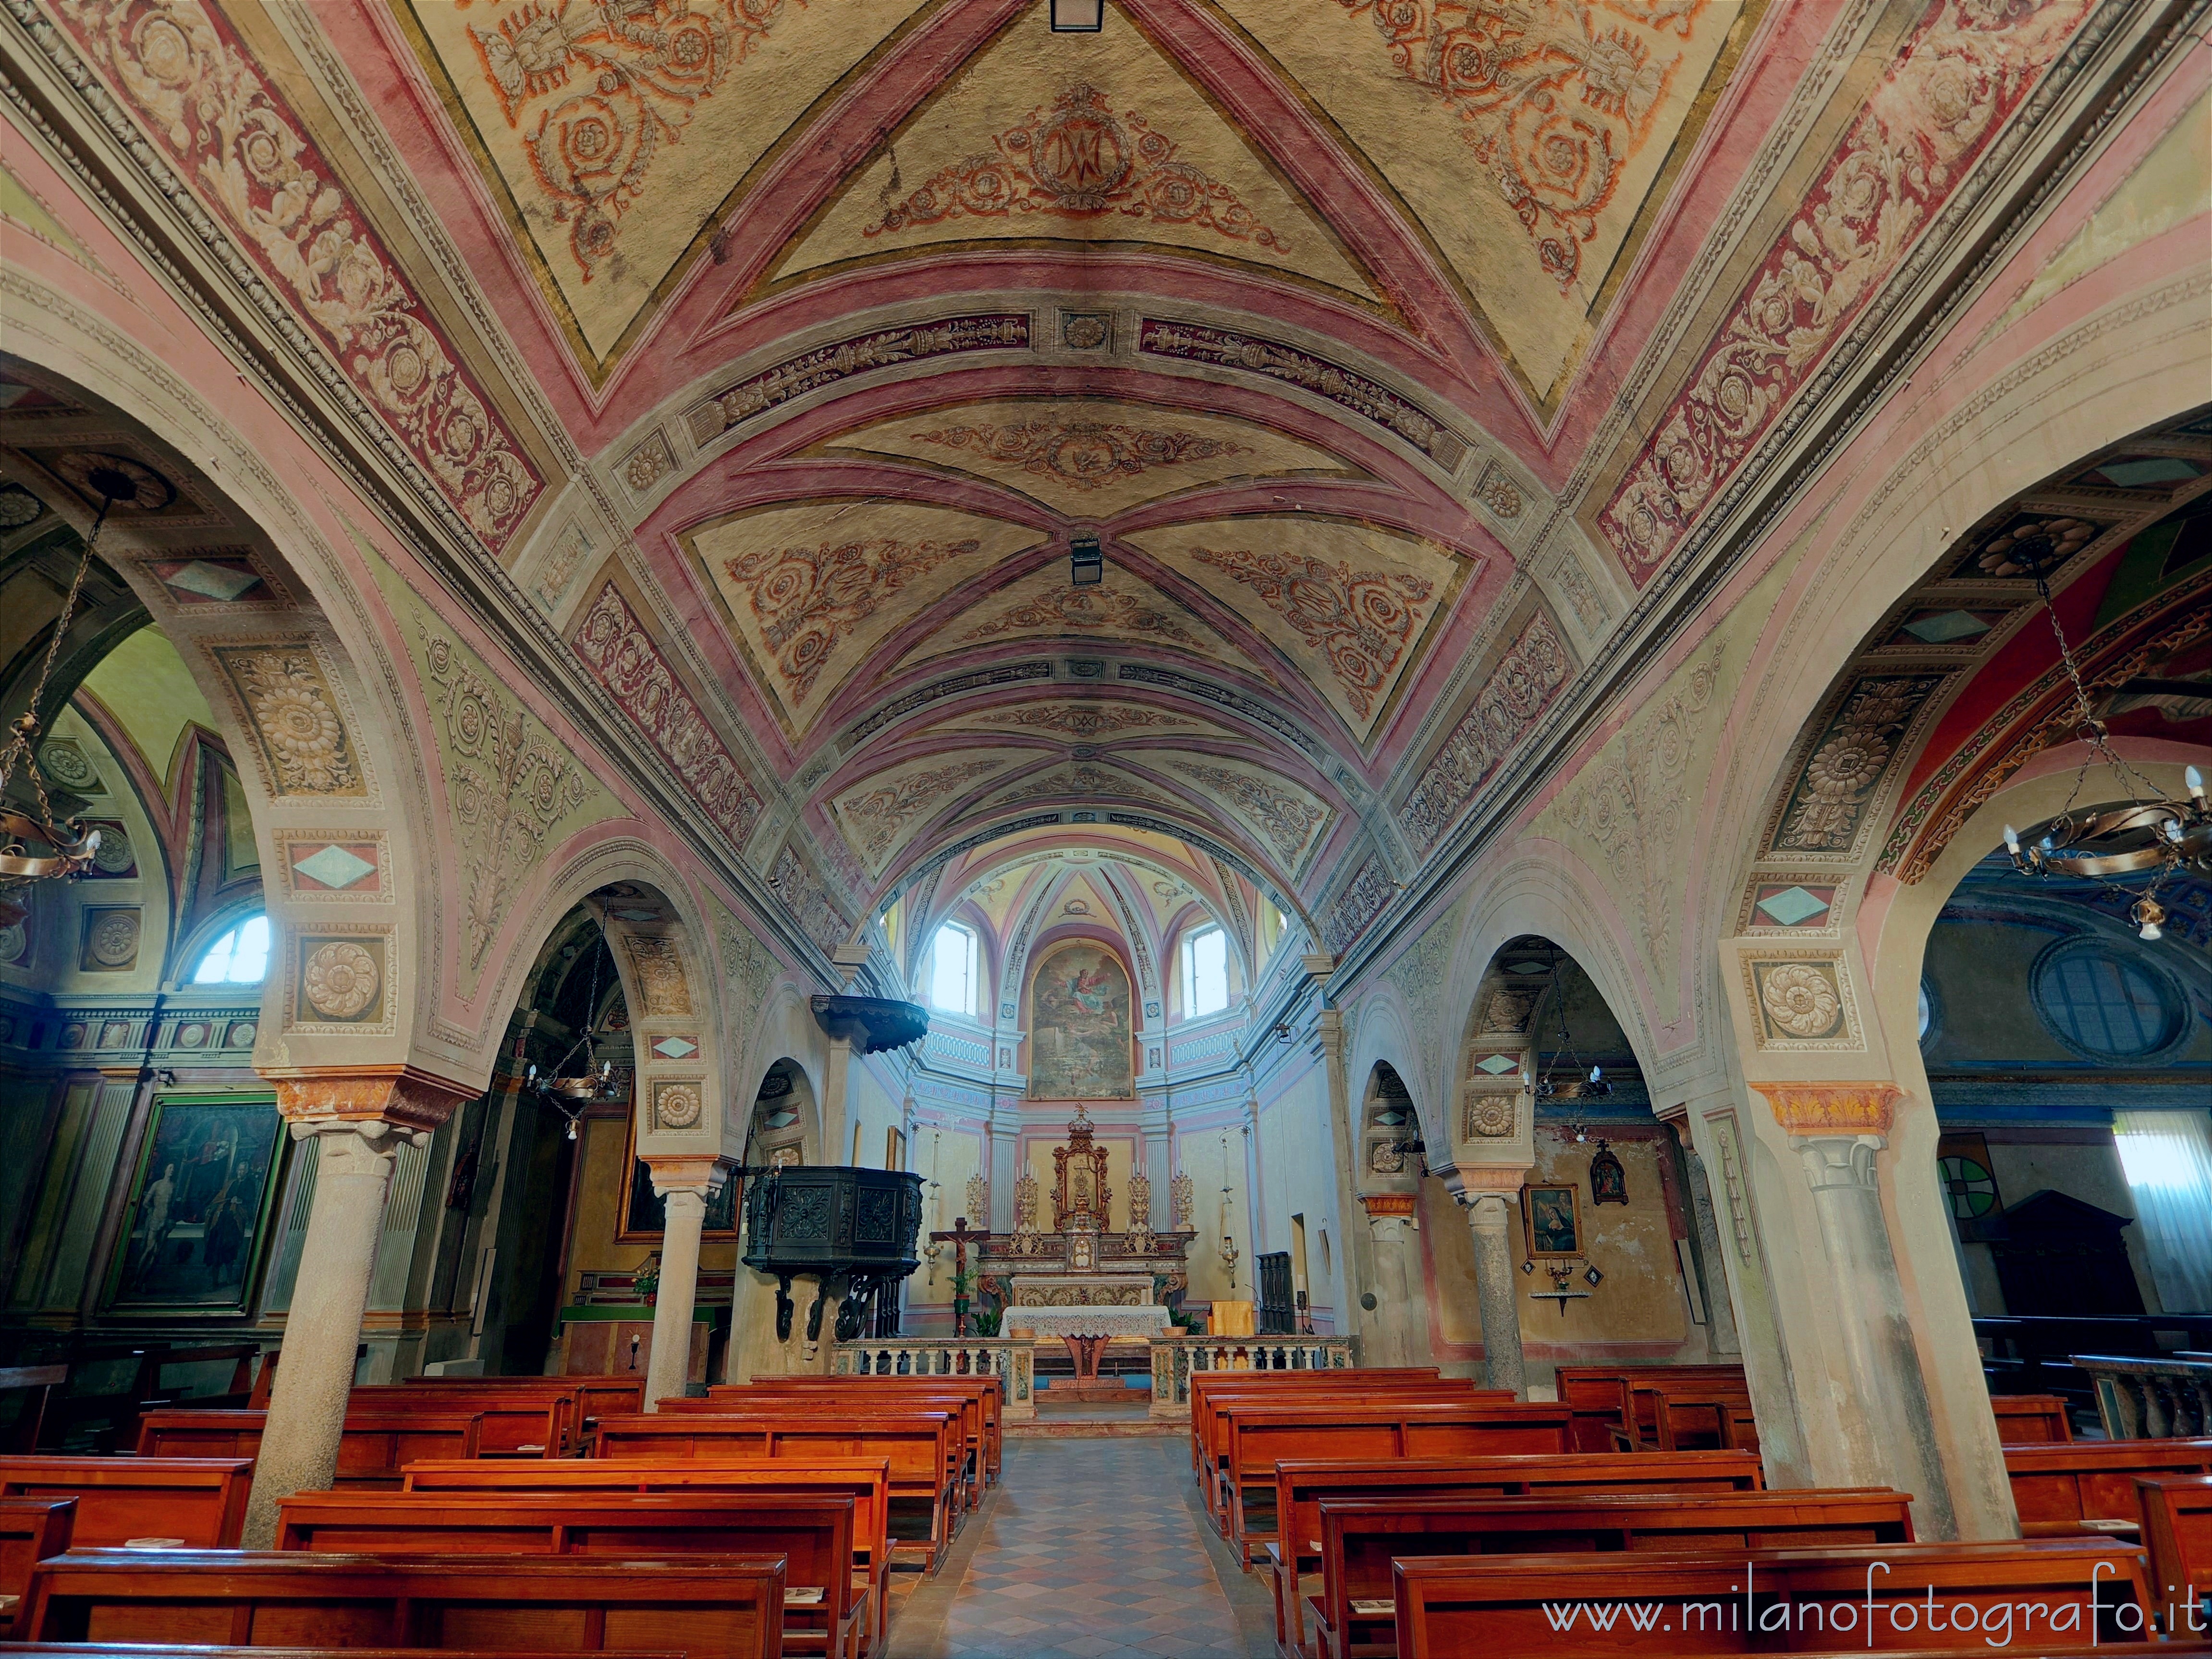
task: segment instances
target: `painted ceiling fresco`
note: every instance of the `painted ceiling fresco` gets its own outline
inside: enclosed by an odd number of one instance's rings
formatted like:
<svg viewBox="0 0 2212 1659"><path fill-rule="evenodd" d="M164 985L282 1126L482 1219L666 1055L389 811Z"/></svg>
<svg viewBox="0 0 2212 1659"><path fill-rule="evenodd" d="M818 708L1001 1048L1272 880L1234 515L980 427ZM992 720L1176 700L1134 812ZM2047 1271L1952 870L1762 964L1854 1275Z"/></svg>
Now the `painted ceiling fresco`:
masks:
<svg viewBox="0 0 2212 1659"><path fill-rule="evenodd" d="M1041 0L336 0L243 29L213 0L200 56L149 65L117 0L83 0L62 25L158 152L192 179L247 179L208 210L273 261L294 195L344 230L349 263L290 282L314 327L368 343L338 365L718 824L821 939L1035 836L1159 836L1222 880L1273 893L1336 950L1358 939L1467 824L1643 592L1701 553L1698 521L1829 362L1927 228L1964 206L2006 122L2039 119L2088 0L1892 0L1876 8L1734 0L1107 0L1097 33L1054 33ZM289 185L253 173L248 126L299 158ZM1079 580L1071 551L1097 541L1099 580ZM197 128L164 111L229 111Z"/></svg>

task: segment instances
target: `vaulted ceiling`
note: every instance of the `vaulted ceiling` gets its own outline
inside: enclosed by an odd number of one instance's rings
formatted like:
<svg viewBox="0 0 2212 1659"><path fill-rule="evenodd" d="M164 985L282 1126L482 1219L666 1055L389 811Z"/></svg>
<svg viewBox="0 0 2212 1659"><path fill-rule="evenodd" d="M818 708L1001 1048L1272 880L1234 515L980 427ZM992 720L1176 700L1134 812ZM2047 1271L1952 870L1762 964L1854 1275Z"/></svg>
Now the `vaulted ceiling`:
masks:
<svg viewBox="0 0 2212 1659"><path fill-rule="evenodd" d="M1109 0L1097 33L1053 33L1044 0L343 0L304 9L192 5L198 23L156 39L114 0L83 0L61 21L173 160L231 162L232 218L296 284L277 227L302 213L368 251L413 310L349 370L392 407L431 394L468 411L464 458L447 424L416 444L451 501L725 828L824 941L983 837L1090 823L1178 836L1342 945L1450 831L1899 262L2089 14L2086 0L1995 9L1967 0L1804 1L1782 17L1760 0ZM1103 580L1071 583L1070 543L1102 542ZM253 111L261 128L192 116L225 104ZM323 298L358 301L336 261Z"/></svg>

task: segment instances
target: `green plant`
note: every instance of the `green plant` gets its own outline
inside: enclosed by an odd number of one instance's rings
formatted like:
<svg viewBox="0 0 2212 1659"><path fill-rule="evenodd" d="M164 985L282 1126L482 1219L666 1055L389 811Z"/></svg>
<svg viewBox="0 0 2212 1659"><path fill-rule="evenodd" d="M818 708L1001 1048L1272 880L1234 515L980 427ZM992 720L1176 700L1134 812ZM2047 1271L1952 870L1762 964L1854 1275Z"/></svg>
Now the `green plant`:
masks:
<svg viewBox="0 0 2212 1659"><path fill-rule="evenodd" d="M1004 1309L994 1308L971 1315L979 1335L988 1338L995 1338L1000 1334Z"/></svg>

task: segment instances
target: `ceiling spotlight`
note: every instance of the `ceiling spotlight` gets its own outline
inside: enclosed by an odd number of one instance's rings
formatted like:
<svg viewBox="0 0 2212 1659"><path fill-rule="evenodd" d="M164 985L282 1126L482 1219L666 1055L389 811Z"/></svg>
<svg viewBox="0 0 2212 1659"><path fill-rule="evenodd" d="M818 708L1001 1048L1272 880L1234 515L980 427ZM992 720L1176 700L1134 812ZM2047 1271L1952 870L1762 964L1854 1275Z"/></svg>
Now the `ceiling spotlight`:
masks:
<svg viewBox="0 0 2212 1659"><path fill-rule="evenodd" d="M1102 585L1103 578L1103 563L1101 543L1095 535L1075 538L1071 543L1071 580L1073 586L1079 587Z"/></svg>
<svg viewBox="0 0 2212 1659"><path fill-rule="evenodd" d="M1103 0L1050 0L1050 29L1055 33L1097 33L1103 29Z"/></svg>

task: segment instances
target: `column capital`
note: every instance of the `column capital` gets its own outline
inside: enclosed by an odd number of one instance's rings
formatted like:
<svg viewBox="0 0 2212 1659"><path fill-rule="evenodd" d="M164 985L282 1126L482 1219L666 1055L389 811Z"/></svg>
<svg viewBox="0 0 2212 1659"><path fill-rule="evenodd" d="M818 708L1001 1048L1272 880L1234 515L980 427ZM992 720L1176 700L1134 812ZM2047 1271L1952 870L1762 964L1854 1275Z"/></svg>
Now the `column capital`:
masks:
<svg viewBox="0 0 2212 1659"><path fill-rule="evenodd" d="M649 1156L640 1154L647 1166L655 1195L665 1199L678 1192L690 1193L702 1197L722 1188L732 1167L729 1160L719 1155Z"/></svg>
<svg viewBox="0 0 2212 1659"><path fill-rule="evenodd" d="M443 1125L463 1103L484 1091L478 1087L440 1078L402 1063L380 1066L283 1068L261 1073L276 1086L279 1112L287 1121L356 1125L380 1122L388 1130L428 1133Z"/></svg>
<svg viewBox="0 0 2212 1659"><path fill-rule="evenodd" d="M1905 1092L1892 1081L1876 1080L1808 1083L1752 1082L1750 1086L1766 1098L1777 1123L1792 1136L1887 1136L1893 1125L1894 1104Z"/></svg>
<svg viewBox="0 0 2212 1659"><path fill-rule="evenodd" d="M1431 1172L1443 1177L1455 1202L1469 1207L1482 1198L1493 1196L1501 1200L1516 1197L1531 1171L1528 1165L1459 1164L1449 1167L1431 1166Z"/></svg>
<svg viewBox="0 0 2212 1659"><path fill-rule="evenodd" d="M1417 1194L1410 1193L1379 1193L1359 1194L1359 1201L1370 1220L1408 1218L1415 1213L1418 1200Z"/></svg>
<svg viewBox="0 0 2212 1659"><path fill-rule="evenodd" d="M1316 1031L1327 1058L1340 1063L1344 1057L1346 1038L1342 1012L1334 1008L1324 1008L1316 1014Z"/></svg>

